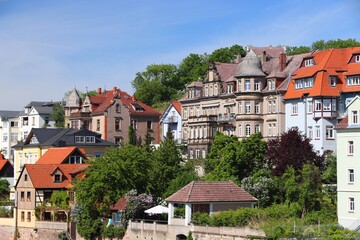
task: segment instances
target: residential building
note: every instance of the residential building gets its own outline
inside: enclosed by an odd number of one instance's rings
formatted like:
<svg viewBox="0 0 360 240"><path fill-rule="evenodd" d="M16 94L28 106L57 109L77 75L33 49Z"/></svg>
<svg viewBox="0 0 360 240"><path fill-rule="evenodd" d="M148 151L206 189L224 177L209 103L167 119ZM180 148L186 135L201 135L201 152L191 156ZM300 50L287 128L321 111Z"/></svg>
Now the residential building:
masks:
<svg viewBox="0 0 360 240"><path fill-rule="evenodd" d="M78 129L88 129L100 133L105 141L106 140L115 143L128 142L129 129L130 125L136 132L137 139L145 140L145 136L148 132L152 139L152 144L158 144L160 141L160 126L159 122L160 118L160 113L140 101L136 100L135 96L131 96L125 92L115 87L112 90L104 91L104 93L100 87L97 91L97 96L86 96L78 112L70 113L70 119L71 123L70 127Z"/></svg>
<svg viewBox="0 0 360 240"><path fill-rule="evenodd" d="M18 116L20 113L20 111L0 111L0 151L3 156L7 159L9 159L12 163L13 161L13 151L11 150L11 146L15 144L16 144L19 139L19 123Z"/></svg>
<svg viewBox="0 0 360 240"><path fill-rule="evenodd" d="M20 138L23 142L26 139L28 135L32 128L55 128L55 121L51 117L53 110L53 105L56 103L51 101L50 102L38 101L32 101L25 106L23 111L19 115L19 120Z"/></svg>
<svg viewBox="0 0 360 240"><path fill-rule="evenodd" d="M312 52L305 56L300 66L292 75L288 85L287 91L284 96L286 112L286 129L296 127L310 139L315 149L320 155L327 151L336 151L335 133L334 128L338 122L346 116L347 112L347 105L360 91L360 47L352 47L354 48L332 49Z"/></svg>
<svg viewBox="0 0 360 240"><path fill-rule="evenodd" d="M223 63L215 62L210 64L205 79L201 82L191 83L187 88L187 96L180 100L182 107L182 139L187 142L188 158L205 158L217 131L236 136L240 139L245 138L256 132L261 132L265 140L278 135L285 130L285 107L282 100L285 92L283 83L298 66L301 61L302 55L290 56L285 55L284 48L276 47L257 48L253 47L242 60L238 57L236 63Z"/></svg>
<svg viewBox="0 0 360 240"><path fill-rule="evenodd" d="M161 140L164 140L166 136L168 131L172 132L175 141L179 144L181 143L181 131L182 127L181 110L181 106L180 102L176 101L172 101L168 106L162 115L160 119L160 123L162 131Z"/></svg>
<svg viewBox="0 0 360 240"><path fill-rule="evenodd" d="M360 123L358 120L358 116L360 113L360 97L356 96L347 106L348 114L335 128L337 145L336 149L337 161L337 205L338 221L341 226L354 230L355 229L359 229L360 225L360 163L356 160L360 158L360 150L358 147L360 144Z"/></svg>
<svg viewBox="0 0 360 240"><path fill-rule="evenodd" d="M101 139L101 135L98 133L90 131L86 129L58 128L32 128L24 142L22 142L12 147L15 151L14 172L14 178L16 182L21 171L25 164L35 164L48 150L52 148L75 147L83 148L86 153L88 158L97 158L104 154L106 148L113 146L117 146L115 144Z"/></svg>
<svg viewBox="0 0 360 240"><path fill-rule="evenodd" d="M68 216L67 209L60 209L51 207L50 200L53 193L59 191L67 191L69 195L69 201L70 207L74 202L74 193L72 189L75 179L85 177L84 171L90 164L25 164L20 175L15 187L18 201L17 202L17 221L19 227L37 228L41 228L39 224L44 221L51 221L64 222L65 228L66 231ZM37 206L39 208L37 212L36 211Z"/></svg>
<svg viewBox="0 0 360 240"><path fill-rule="evenodd" d="M71 126L70 116L71 114L79 112L79 108L80 109L82 104L82 100L80 94L75 87L69 93L66 98L64 106L64 125L65 127L70 128Z"/></svg>

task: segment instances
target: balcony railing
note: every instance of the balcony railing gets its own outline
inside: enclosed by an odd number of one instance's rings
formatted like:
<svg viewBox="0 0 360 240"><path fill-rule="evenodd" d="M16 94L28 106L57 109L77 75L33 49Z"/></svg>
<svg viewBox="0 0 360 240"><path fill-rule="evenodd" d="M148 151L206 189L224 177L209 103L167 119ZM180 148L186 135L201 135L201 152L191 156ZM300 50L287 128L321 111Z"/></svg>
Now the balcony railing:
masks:
<svg viewBox="0 0 360 240"><path fill-rule="evenodd" d="M217 121L220 122L227 122L235 120L235 114L223 114L225 115L219 114L217 117Z"/></svg>

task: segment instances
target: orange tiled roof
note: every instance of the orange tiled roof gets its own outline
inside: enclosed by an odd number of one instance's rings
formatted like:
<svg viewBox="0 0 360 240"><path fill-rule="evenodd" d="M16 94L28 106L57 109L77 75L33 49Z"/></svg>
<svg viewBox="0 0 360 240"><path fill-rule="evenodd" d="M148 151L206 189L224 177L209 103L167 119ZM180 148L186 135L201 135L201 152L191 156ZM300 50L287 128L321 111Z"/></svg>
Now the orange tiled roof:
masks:
<svg viewBox="0 0 360 240"><path fill-rule="evenodd" d="M360 53L360 47L351 47L353 48L331 49L314 52L307 57L313 57L316 65L305 67L301 67L294 72L286 93L284 99L293 99L302 97L305 94L309 94L310 97L325 96L331 96L336 97L340 95L340 92L347 92L360 91L360 86L346 86L346 76L356 74L360 74L360 63L349 63L350 60L354 53ZM295 89L295 80L308 77L314 77L313 87L302 89ZM338 81L336 87L331 87L329 84L329 76L338 76Z"/></svg>
<svg viewBox="0 0 360 240"><path fill-rule="evenodd" d="M174 107L181 116L181 103L177 101L172 101L174 102L171 102Z"/></svg>
<svg viewBox="0 0 360 240"><path fill-rule="evenodd" d="M198 202L253 202L257 201L257 199L234 183L230 181L226 182L203 182L199 181L195 182L193 181L166 199L166 201L171 202L187 202L191 203Z"/></svg>
<svg viewBox="0 0 360 240"><path fill-rule="evenodd" d="M81 178L85 175L79 174L88 167L91 165L89 164L31 164L25 164L24 167L27 171L29 177L35 189L40 189L38 188L45 189L67 189L72 187L73 180L71 175L76 175ZM54 183L54 178L51 174L58 168L63 174L63 181L58 183Z"/></svg>
<svg viewBox="0 0 360 240"><path fill-rule="evenodd" d="M13 165L7 160L2 158L1 153L0 156L0 173L2 170L6 165L7 164Z"/></svg>
<svg viewBox="0 0 360 240"><path fill-rule="evenodd" d="M37 164L60 164L72 154L73 152L78 151L82 154L84 159L88 158L86 156L85 150L83 148L71 147L61 147L59 148L52 148L48 149L45 153L36 163Z"/></svg>

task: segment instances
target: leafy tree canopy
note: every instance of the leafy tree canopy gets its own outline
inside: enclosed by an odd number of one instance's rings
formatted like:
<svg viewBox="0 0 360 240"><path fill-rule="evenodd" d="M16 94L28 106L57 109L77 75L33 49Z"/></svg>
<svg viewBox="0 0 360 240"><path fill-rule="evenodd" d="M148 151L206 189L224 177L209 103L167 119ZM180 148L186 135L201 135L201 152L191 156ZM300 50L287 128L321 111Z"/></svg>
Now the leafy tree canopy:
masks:
<svg viewBox="0 0 360 240"><path fill-rule="evenodd" d="M64 127L65 121L65 111L63 106L59 103L55 103L52 108L53 112L52 111L51 117L55 122L55 127L62 128Z"/></svg>
<svg viewBox="0 0 360 240"><path fill-rule="evenodd" d="M0 179L0 199L7 199L9 196L10 191L9 187L9 183L8 181L4 179Z"/></svg>
<svg viewBox="0 0 360 240"><path fill-rule="evenodd" d="M246 55L246 51L244 50L242 46L236 45L234 45L230 47L221 48L214 51L212 53L209 57L209 60L214 61L225 63L230 63L235 61L237 56L239 55L242 57L244 57Z"/></svg>

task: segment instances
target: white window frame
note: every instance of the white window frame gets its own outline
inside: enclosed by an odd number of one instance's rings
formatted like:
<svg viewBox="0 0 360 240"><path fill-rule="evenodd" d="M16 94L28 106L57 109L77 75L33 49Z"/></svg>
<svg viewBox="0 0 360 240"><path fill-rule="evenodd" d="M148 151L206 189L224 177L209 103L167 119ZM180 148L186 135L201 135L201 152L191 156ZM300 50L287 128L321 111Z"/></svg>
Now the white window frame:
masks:
<svg viewBox="0 0 360 240"><path fill-rule="evenodd" d="M254 83L254 91L260 91L260 81L259 80L255 80Z"/></svg>
<svg viewBox="0 0 360 240"><path fill-rule="evenodd" d="M337 81L337 77L335 76L329 76L329 85L332 87L336 87Z"/></svg>
<svg viewBox="0 0 360 240"><path fill-rule="evenodd" d="M294 115L298 115L298 103L292 103L292 110L291 114Z"/></svg>
<svg viewBox="0 0 360 240"><path fill-rule="evenodd" d="M321 131L320 126L315 126L315 139L318 140L321 138Z"/></svg>
<svg viewBox="0 0 360 240"><path fill-rule="evenodd" d="M321 100L315 100L315 111L322 111L322 104Z"/></svg>
<svg viewBox="0 0 360 240"><path fill-rule="evenodd" d="M251 83L249 79L246 79L245 82L245 91L251 91Z"/></svg>
<svg viewBox="0 0 360 240"><path fill-rule="evenodd" d="M313 111L313 101L311 100L310 99L307 103L307 113L312 113Z"/></svg>
<svg viewBox="0 0 360 240"><path fill-rule="evenodd" d="M242 114L242 102L239 102L239 109L238 107L239 110L239 114Z"/></svg>
<svg viewBox="0 0 360 240"><path fill-rule="evenodd" d="M352 124L358 124L359 122L358 111L352 111L351 114L352 118L351 116Z"/></svg>
<svg viewBox="0 0 360 240"><path fill-rule="evenodd" d="M326 139L333 140L335 139L335 133L334 126L327 126L326 129Z"/></svg>
<svg viewBox="0 0 360 240"><path fill-rule="evenodd" d="M346 81L348 86L355 86L360 85L360 75L355 75L353 76L349 76L347 77L347 81Z"/></svg>
<svg viewBox="0 0 360 240"><path fill-rule="evenodd" d="M331 100L329 99L323 99L323 111L331 111Z"/></svg>
<svg viewBox="0 0 360 240"><path fill-rule="evenodd" d="M238 130L239 134L239 137L242 137L243 135L242 129L242 125L240 125L238 126L239 132Z"/></svg>
<svg viewBox="0 0 360 240"><path fill-rule="evenodd" d="M314 59L312 58L308 59L305 59L304 62L304 66L307 67L315 65L314 64Z"/></svg>
<svg viewBox="0 0 360 240"><path fill-rule="evenodd" d="M355 174L354 169L348 169L348 184L352 184L351 185L355 183Z"/></svg>
<svg viewBox="0 0 360 240"><path fill-rule="evenodd" d="M309 139L313 139L313 130L312 126L309 126L308 129L308 137Z"/></svg>
<svg viewBox="0 0 360 240"><path fill-rule="evenodd" d="M254 129L255 131L253 132L257 133L260 132L260 124L256 124Z"/></svg>
<svg viewBox="0 0 360 240"><path fill-rule="evenodd" d="M354 212L355 210L355 198L353 197L348 197L348 211L350 212Z"/></svg>
<svg viewBox="0 0 360 240"><path fill-rule="evenodd" d="M355 58L355 62L360 62L360 55L356 55Z"/></svg>
<svg viewBox="0 0 360 240"><path fill-rule="evenodd" d="M85 136L75 136L75 143L85 143Z"/></svg>
<svg viewBox="0 0 360 240"><path fill-rule="evenodd" d="M347 155L352 156L354 155L354 142L352 141L348 141L347 146Z"/></svg>
<svg viewBox="0 0 360 240"><path fill-rule="evenodd" d="M251 112L251 102L250 101L246 101L245 104L245 114L250 114Z"/></svg>
<svg viewBox="0 0 360 240"><path fill-rule="evenodd" d="M251 134L251 125L250 124L246 124L245 129L246 133L246 137L249 137Z"/></svg>
<svg viewBox="0 0 360 240"><path fill-rule="evenodd" d="M260 104L261 103L257 102L255 104L255 114L260 114Z"/></svg>

